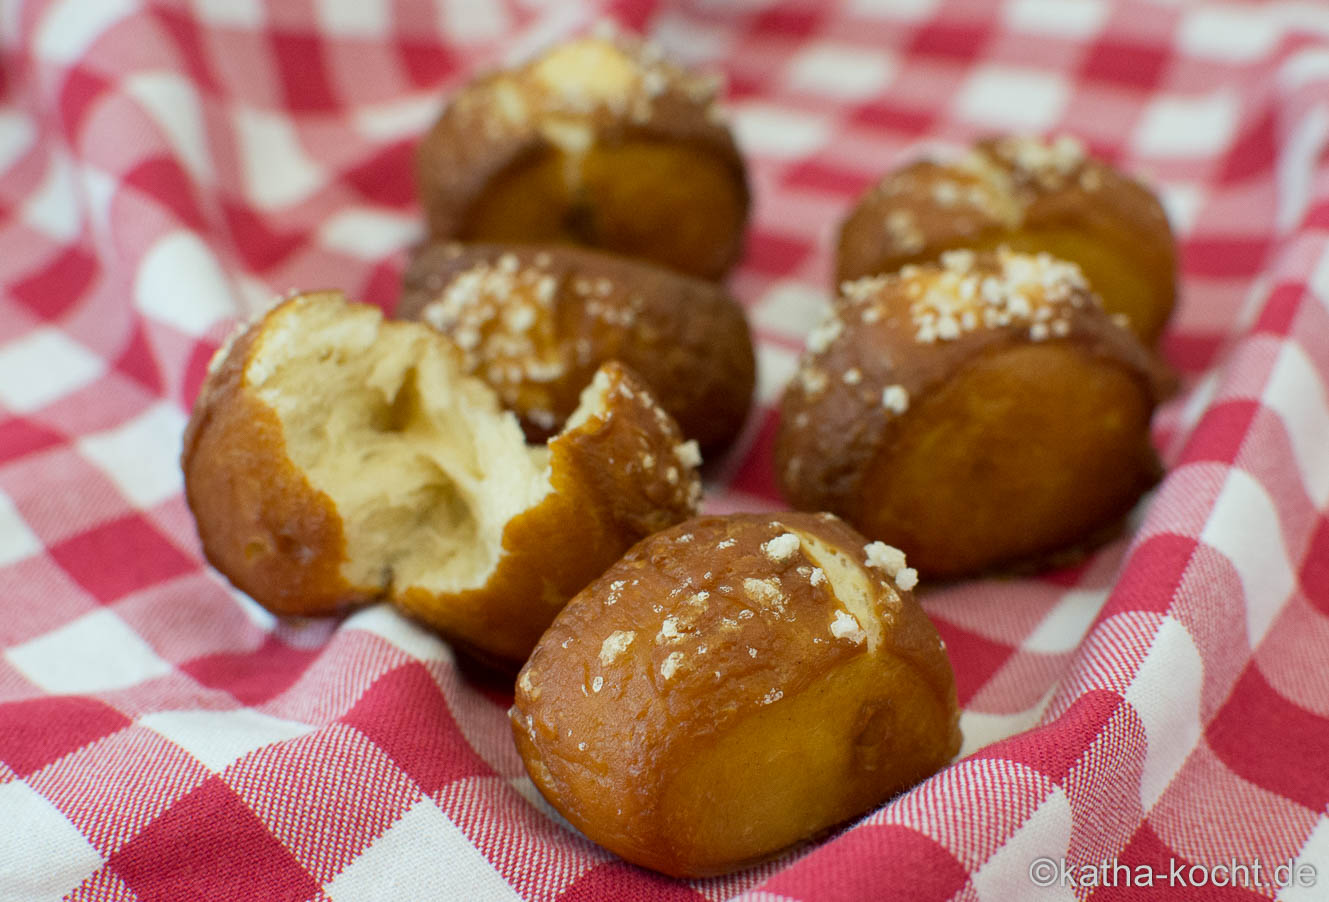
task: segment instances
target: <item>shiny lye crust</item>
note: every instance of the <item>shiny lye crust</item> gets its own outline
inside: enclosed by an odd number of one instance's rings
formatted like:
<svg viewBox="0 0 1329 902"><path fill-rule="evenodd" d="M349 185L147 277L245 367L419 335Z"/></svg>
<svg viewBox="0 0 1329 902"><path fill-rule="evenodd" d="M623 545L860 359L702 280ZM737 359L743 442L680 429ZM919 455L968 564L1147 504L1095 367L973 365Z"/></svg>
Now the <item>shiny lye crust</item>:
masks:
<svg viewBox="0 0 1329 902"><path fill-rule="evenodd" d="M719 80L670 64L653 45L619 35L580 38L554 47L524 65L478 77L454 96L416 150L417 181L432 237L437 240L565 242L592 246L646 259L708 280L723 277L740 255L749 199L744 163L716 101Z"/></svg>
<svg viewBox="0 0 1329 902"><path fill-rule="evenodd" d="M467 650L500 663L519 664L563 604L641 537L693 514L701 497L697 451L636 377L618 363L597 370L567 428L544 446L527 446L516 422L482 381L463 375L455 347L421 324L385 322L377 310L325 292L291 297L246 327L217 354L186 429L182 458L186 495L208 560L240 589L277 614L319 615L374 600L389 600Z"/></svg>
<svg viewBox="0 0 1329 902"><path fill-rule="evenodd" d="M961 745L953 673L936 631L909 591L917 579L898 550L870 542L830 515L789 513L696 518L645 539L575 598L551 625L518 678L511 718L518 749L537 787L582 833L628 860L678 877L714 874L742 867L863 813L934 772L951 759Z"/></svg>
<svg viewBox="0 0 1329 902"><path fill-rule="evenodd" d="M576 407L581 390L599 365L610 360L621 360L646 382L655 398L704 449L723 448L737 433L746 417L755 381L755 360L750 332L741 306L721 287L646 263L587 249L564 246L498 245L426 244L417 251L406 274L397 316L426 322L450 337L461 350L467 371L484 379L497 391L505 406L517 413L529 438L540 441L557 431Z"/></svg>
<svg viewBox="0 0 1329 902"><path fill-rule="evenodd" d="M1164 211L1154 193L1118 170L1086 154L1079 142L1066 135L1051 141L1012 136L986 139L955 160L921 160L889 172L860 199L840 227L837 257L837 283L895 271L906 264L933 261L949 249L994 250L999 244L1023 252L1045 252L1079 264L1109 312L1127 314L1133 329L1148 346L1157 341L1175 303L1176 261L1175 243Z"/></svg>
<svg viewBox="0 0 1329 902"><path fill-rule="evenodd" d="M1148 439L1148 415L1165 387L1166 375L1121 320L1105 313L1076 266L1044 256L999 252L948 251L939 265L906 265L899 273L847 282L827 319L814 331L784 397L775 451L777 476L784 497L797 509L835 511L869 536L902 547L922 573L948 576L970 573L1039 557L1084 537L1092 528L1075 520L1076 479L1089 474L1036 471L1041 462L1063 460L1057 436L1063 427L1044 422L1034 436L1020 432L1023 415L1060 418L1064 426L1082 426L1090 438L1064 458L1078 464L1097 442L1121 448L1119 459L1092 459L1089 463L1121 474L1122 486L1094 517L1097 526L1122 514L1157 477L1158 465ZM1036 486L1056 480L1064 493L1048 502L1065 507L1066 531L1046 522L1047 540L1021 548L1019 537L993 536L991 547L967 547L966 522L939 522L927 496L940 500L961 484L972 491L958 502L966 521L1011 518L1022 501L1005 497L996 472L984 474L985 464L1006 449L1018 473L1020 448L1028 450L1023 477ZM915 455L910 469L901 469L922 424L940 430L955 426L954 434L973 446L938 445L935 470ZM1057 381L1068 366L1080 376L1098 374L1112 383L1103 395L1126 412L1092 410L1077 394L1078 386ZM907 479L919 504L890 521L884 503ZM1021 394L1000 397L1002 368L1018 372ZM1004 408L978 431L964 431L971 415ZM985 398L956 397L957 385L984 386ZM1031 397L1030 405L1064 405L1026 412L1019 407ZM1104 417L1109 426L1095 439L1095 417ZM943 458L962 468L962 473L944 469Z"/></svg>

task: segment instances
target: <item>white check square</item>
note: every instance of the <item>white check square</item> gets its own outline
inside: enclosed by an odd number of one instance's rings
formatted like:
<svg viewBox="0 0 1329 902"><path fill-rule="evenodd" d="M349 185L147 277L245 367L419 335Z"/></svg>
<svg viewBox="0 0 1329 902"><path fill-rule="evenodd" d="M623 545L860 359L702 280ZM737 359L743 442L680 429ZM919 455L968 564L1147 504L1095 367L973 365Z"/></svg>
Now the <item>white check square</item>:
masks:
<svg viewBox="0 0 1329 902"><path fill-rule="evenodd" d="M824 119L807 113L769 104L751 103L734 109L734 125L740 145L746 152L778 159L800 159L821 149L830 138L830 128Z"/></svg>
<svg viewBox="0 0 1329 902"><path fill-rule="evenodd" d="M52 694L74 694L103 692L126 687L170 673L173 667L157 655L151 647L109 609L100 609L57 629L9 649L3 654L9 663L31 681Z"/></svg>
<svg viewBox="0 0 1329 902"><path fill-rule="evenodd" d="M315 730L313 725L273 717L251 709L238 709L225 711L187 710L156 712L140 718L139 724L160 734L186 750L214 772L220 772L234 762L263 747L278 742L303 736Z"/></svg>
<svg viewBox="0 0 1329 902"><path fill-rule="evenodd" d="M21 780L0 785L0 809L4 823L4 841L0 843L0 900L39 902L60 900L65 894L102 865L103 858L75 826L50 802Z"/></svg>
<svg viewBox="0 0 1329 902"><path fill-rule="evenodd" d="M42 327L0 349L0 402L18 412L28 412L40 409L94 382L103 372L104 364L98 357L54 328Z"/></svg>
<svg viewBox="0 0 1329 902"><path fill-rule="evenodd" d="M157 320L195 337L204 335L214 324L235 314L235 305L224 270L208 246L193 232L178 230L159 238L143 257L134 284L134 294L138 308Z"/></svg>
<svg viewBox="0 0 1329 902"><path fill-rule="evenodd" d="M1006 6L1006 24L1014 30L1063 37L1081 39L1091 38L1100 32L1108 16L1108 7L1100 0L1014 0Z"/></svg>
<svg viewBox="0 0 1329 902"><path fill-rule="evenodd" d="M42 548L42 543L27 525L20 513L7 495L0 493L0 566L11 564L38 553Z"/></svg>
<svg viewBox="0 0 1329 902"><path fill-rule="evenodd" d="M1229 9L1216 8L1191 10L1182 21L1178 31L1178 46L1185 55L1234 62L1245 62L1266 56L1281 36L1282 25L1274 15L1256 9L1244 10L1236 7Z"/></svg>
<svg viewBox="0 0 1329 902"><path fill-rule="evenodd" d="M417 899L460 899L517 900L518 895L463 832L427 797L418 802L323 889L336 902L374 898Z"/></svg>
<svg viewBox="0 0 1329 902"><path fill-rule="evenodd" d="M1133 136L1134 149L1141 155L1156 157L1215 157L1229 145L1238 120L1238 109L1236 99L1227 93L1217 93L1193 96L1163 95L1150 101Z"/></svg>
<svg viewBox="0 0 1329 902"><path fill-rule="evenodd" d="M799 51L791 61L789 79L795 89L840 100L866 100L881 94L894 76L898 67L894 57L882 50L869 50L848 45L822 42L812 44Z"/></svg>
<svg viewBox="0 0 1329 902"><path fill-rule="evenodd" d="M194 8L200 19L212 25L256 29L264 25L265 19L262 0L194 0Z"/></svg>
<svg viewBox="0 0 1329 902"><path fill-rule="evenodd" d="M131 502L140 507L150 507L176 494L182 488L178 461L186 418L176 405L163 401L155 404L138 417L121 426L102 432L82 437L78 443L79 450L107 474Z"/></svg>
<svg viewBox="0 0 1329 902"><path fill-rule="evenodd" d="M959 91L956 103L958 115L965 120L982 126L1010 130L1037 132L1049 130L1060 120L1069 98L1069 89L1064 77L1049 72L992 65L976 67Z"/></svg>
<svg viewBox="0 0 1329 902"><path fill-rule="evenodd" d="M350 37L379 38L387 36L392 21L389 0L317 0L316 7L319 22L324 30L331 34Z"/></svg>

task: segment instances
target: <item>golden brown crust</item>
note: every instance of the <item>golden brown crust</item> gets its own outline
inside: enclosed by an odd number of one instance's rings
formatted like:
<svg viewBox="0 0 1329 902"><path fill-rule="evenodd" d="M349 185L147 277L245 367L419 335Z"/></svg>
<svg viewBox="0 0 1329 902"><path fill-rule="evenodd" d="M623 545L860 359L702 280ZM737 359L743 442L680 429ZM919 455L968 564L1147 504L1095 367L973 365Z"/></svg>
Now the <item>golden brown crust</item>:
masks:
<svg viewBox="0 0 1329 902"><path fill-rule="evenodd" d="M699 517L645 539L568 604L541 640L519 678L511 717L517 746L538 789L583 833L628 860L674 875L716 874L750 863L871 808L945 764L960 747L953 675L936 633L909 592L899 587L903 571L872 566L864 538L830 515L790 514ZM833 548L853 575L847 582L823 558ZM845 583L860 580L864 594L859 603L847 604ZM709 778L720 772L734 778L717 787ZM773 747L747 747L764 737ZM761 783L776 773L791 779Z"/></svg>
<svg viewBox="0 0 1329 902"><path fill-rule="evenodd" d="M504 555L483 588L440 596L414 587L396 594L393 599L404 611L467 647L513 667L520 665L563 605L641 538L694 514L701 497L700 481L676 424L660 409L641 382L621 364L608 363L602 369L607 408L549 441L552 492L538 505L510 520L503 534Z"/></svg>
<svg viewBox="0 0 1329 902"><path fill-rule="evenodd" d="M982 254L956 250L944 256L945 265L906 265L899 274L848 282L829 319L812 334L798 371L785 393L775 451L777 475L783 495L796 509L835 511L870 536L903 548L922 573L952 575L1013 563L1023 556L1041 556L1077 540L1125 510L1156 478L1158 464L1148 443L1148 414L1166 387L1165 373L1131 333L1105 313L1074 266L1047 258L1008 253ZM987 547L967 547L961 523L932 524L930 507L922 503L906 517L921 530L917 536L885 518L882 508L884 489L902 482L898 452L914 427L912 415L953 382L994 361L997 370L1010 353L1026 347L1049 348L1081 360L1089 370L1120 372L1127 385L1135 432L1121 440L1133 449L1117 463L1128 484L1084 530L1067 521L1068 535L1048 526L1055 538L1033 548L1004 547L999 536ZM995 453L991 442L1019 445L1021 434L968 435L975 445L966 449L937 448L936 460L967 452L977 468ZM918 497L940 492L960 475L939 471L913 475ZM967 499L976 518L997 493L972 472L980 491ZM949 416L960 421L973 413L964 399L948 398ZM1072 409L1064 414L1085 420L1102 412ZM983 398L978 403L998 405L1018 399ZM1034 367L1058 363L1050 358L1030 362Z"/></svg>
<svg viewBox="0 0 1329 902"><path fill-rule="evenodd" d="M321 614L384 597L469 650L514 667L523 660L561 605L641 537L695 513L701 492L694 448L638 379L619 363L606 364L595 375L579 420L548 443L548 492L504 523L498 560L475 587L445 591L430 582L430 568L417 565L420 582L411 582L398 565L401 548L379 548L382 559L350 561L351 515L370 523L381 511L399 516L413 489L383 486L378 504L397 505L389 511L358 505L354 516L339 509L334 489L321 490L293 459L288 428L267 392L288 390L264 386L279 369L296 367L284 346L308 353L300 344L309 310L338 325L365 306L348 304L337 294L293 296L253 322L217 353L186 430L182 458L186 495L209 561L240 589L277 614ZM435 332L417 324L383 324L382 329L410 330L410 340L394 348L433 349L450 359L456 350ZM331 354L375 354L363 327L343 346L329 346ZM427 529L417 540L436 543L439 564L463 552ZM381 574L381 582L369 585L351 584L349 573ZM393 440L390 427L371 436L378 454ZM336 409L311 413L319 424L338 420ZM514 424L508 420L517 455L527 454ZM504 417L491 395L492 409L474 411L476 416ZM482 399L489 390L476 381L467 390ZM409 436L410 454L429 453L418 441ZM356 456L356 447L337 447L336 454ZM424 520L430 509L411 514Z"/></svg>
<svg viewBox="0 0 1329 902"><path fill-rule="evenodd" d="M921 160L888 173L861 198L841 225L837 256L837 279L841 282L898 270L902 265L936 260L943 251L958 248L988 250L1002 244L1021 252L1044 251L1079 264L1110 313L1124 313L1145 344L1154 345L1175 304L1176 246L1162 206L1148 189L1111 166L1084 154L1078 143L1066 136L1049 143L1019 136L982 140L967 155L951 162Z"/></svg>
<svg viewBox="0 0 1329 902"><path fill-rule="evenodd" d="M725 446L739 432L747 413L756 377L752 338L741 306L721 287L645 263L586 249L561 246L433 244L419 248L406 274L397 316L426 322L443 331L462 349L468 371L484 378L519 417L529 438L539 441L558 431L577 405L579 394L601 363L615 359L624 362L647 383L656 399L676 419L686 435L708 450Z"/></svg>
<svg viewBox="0 0 1329 902"><path fill-rule="evenodd" d="M716 82L664 62L651 46L626 39L583 38L557 46L522 66L476 78L454 97L416 150L417 179L432 235L437 240L560 241L590 245L645 258L703 278L720 279L739 257L749 200L744 166L730 131L715 107Z"/></svg>
<svg viewBox="0 0 1329 902"><path fill-rule="evenodd" d="M216 354L185 431L181 461L187 503L194 516L205 557L237 587L276 613L303 615L327 613L370 600L381 592L382 586L352 586L341 573L346 557L346 538L332 500L308 481L286 456L282 427L274 411L246 390L244 374L265 323L279 312L280 304L236 333Z"/></svg>

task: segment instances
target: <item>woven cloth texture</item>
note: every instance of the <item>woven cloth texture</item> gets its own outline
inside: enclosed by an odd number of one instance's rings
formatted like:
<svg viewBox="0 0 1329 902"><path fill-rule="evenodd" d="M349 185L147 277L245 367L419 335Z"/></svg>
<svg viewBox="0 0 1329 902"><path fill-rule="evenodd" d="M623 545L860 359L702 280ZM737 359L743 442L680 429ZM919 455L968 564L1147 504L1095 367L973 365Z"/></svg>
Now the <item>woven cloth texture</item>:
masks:
<svg viewBox="0 0 1329 902"><path fill-rule="evenodd" d="M598 3L381 0L2 0L0 21L0 900L747 899L759 900L1326 899L1329 894L1329 9L1308 2L1235 5L1067 0L884 0ZM511 688L469 670L445 644L380 605L338 619L284 620L270 616L204 564L176 463L183 426L209 360L235 321L288 289L334 287L390 310L408 249L423 233L410 167L412 146L451 90L476 71L525 55L606 17L646 34L676 59L721 71L756 197L745 259L731 281L759 337L759 406L736 450L709 470L708 510L779 510L771 469L774 405L828 299L833 231L855 196L891 165L992 132L1067 133L1158 189L1180 241L1181 302L1162 344L1184 388L1155 415L1154 437L1168 472L1120 537L1078 565L1034 578L970 581L923 594L956 669L966 742L960 759L930 780L823 841L727 878L675 882L624 863L568 828L527 779L506 725ZM1262 861L1261 885L1035 888L1028 871L1036 858L1159 869ZM1319 886L1277 887L1273 867L1290 862L1317 867Z"/></svg>

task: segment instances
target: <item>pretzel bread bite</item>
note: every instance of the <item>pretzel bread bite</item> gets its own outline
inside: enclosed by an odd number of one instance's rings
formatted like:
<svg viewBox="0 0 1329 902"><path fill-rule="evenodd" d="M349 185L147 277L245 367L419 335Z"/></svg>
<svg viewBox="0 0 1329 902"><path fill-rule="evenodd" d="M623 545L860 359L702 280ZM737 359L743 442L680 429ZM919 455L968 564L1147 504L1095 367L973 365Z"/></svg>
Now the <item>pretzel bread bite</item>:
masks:
<svg viewBox="0 0 1329 902"><path fill-rule="evenodd" d="M186 494L208 560L243 591L276 613L320 614L376 599L385 598L474 652L519 663L562 605L638 539L694 513L701 492L690 446L636 378L616 363L598 370L565 430L545 446L527 446L517 423L483 382L463 374L455 348L421 324L385 322L376 307L349 303L337 292L292 296L253 323L218 353L193 410L182 455Z"/></svg>
<svg viewBox="0 0 1329 902"><path fill-rule="evenodd" d="M840 282L899 270L905 264L935 260L949 249L992 250L999 246L1032 253L1044 252L1077 264L1108 312L1124 314L1134 332L1151 347L1165 326L1175 302L1176 262L1174 240L1162 206L1149 190L1116 169L1087 155L1077 140L1065 135L1049 142L1027 137L1003 137L981 141L967 154L952 162L923 160L888 173L862 197L841 226L836 273Z"/></svg>
<svg viewBox="0 0 1329 902"><path fill-rule="evenodd" d="M720 279L740 255L749 200L744 165L715 101L719 82L668 63L652 45L625 38L584 37L556 46L524 65L475 79L455 96L419 146L416 159L417 179L433 237L440 240L562 242L586 245L646 259L701 278Z"/></svg>
<svg viewBox="0 0 1329 902"><path fill-rule="evenodd" d="M786 391L775 452L777 475L785 498L798 509L836 511L869 536L903 548L920 572L949 577L1032 560L1087 540L1122 516L1157 478L1158 464L1149 440L1149 422L1162 383L1152 356L1131 333L1103 311L1076 266L1044 256L1002 251L984 254L956 250L943 255L943 265L905 266L899 273L847 283L830 316L810 337L799 370Z"/></svg>
<svg viewBox="0 0 1329 902"><path fill-rule="evenodd" d="M408 270L398 316L426 322L448 335L461 349L466 370L485 379L497 391L505 406L517 413L529 438L540 440L557 431L576 406L580 392L598 366L608 360L621 360L645 381L660 404L676 418L684 433L707 450L724 446L737 434L746 416L754 386L755 364L750 332L741 306L719 286L644 263L585 249L553 246L444 244L421 247Z"/></svg>
<svg viewBox="0 0 1329 902"><path fill-rule="evenodd" d="M699 517L647 538L571 601L551 626L519 675L511 718L517 747L536 786L585 835L628 860L678 877L718 874L755 862L871 809L944 766L960 747L954 675L937 633L909 591L916 578L897 550L867 540L831 515L790 514Z"/></svg>

